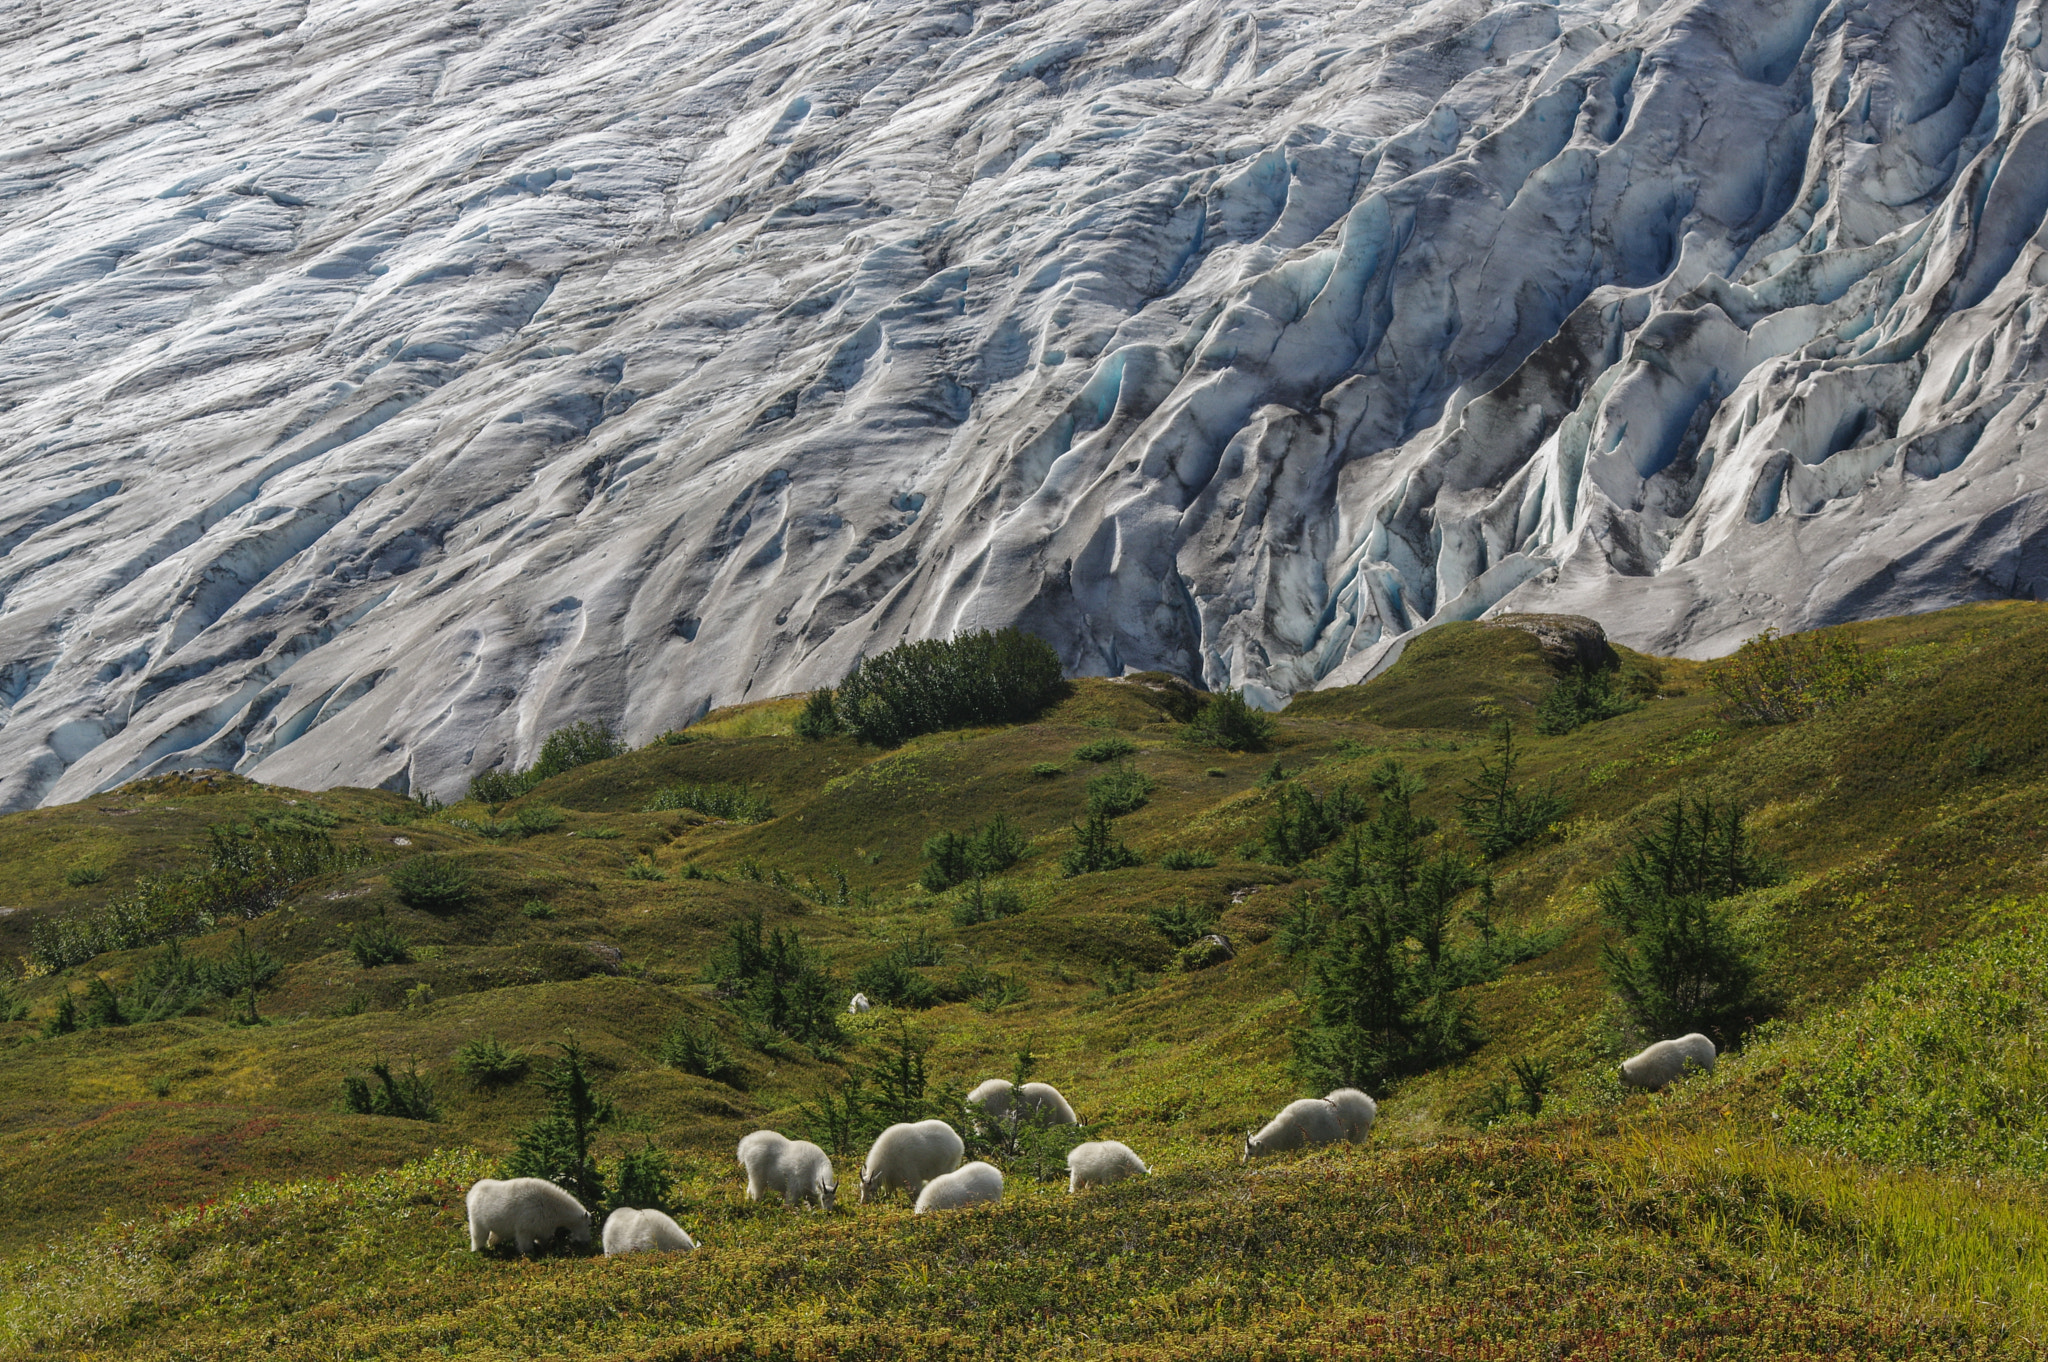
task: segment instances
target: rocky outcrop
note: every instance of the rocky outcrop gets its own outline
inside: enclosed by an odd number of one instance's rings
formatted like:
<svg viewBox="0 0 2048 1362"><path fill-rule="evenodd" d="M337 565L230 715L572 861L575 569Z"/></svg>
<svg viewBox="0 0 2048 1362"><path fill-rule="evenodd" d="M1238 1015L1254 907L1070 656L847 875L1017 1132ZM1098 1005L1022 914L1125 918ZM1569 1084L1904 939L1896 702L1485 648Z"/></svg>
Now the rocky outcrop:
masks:
<svg viewBox="0 0 2048 1362"><path fill-rule="evenodd" d="M351 782L450 792L574 718L606 719L640 742L724 703L833 682L856 658L904 639L1016 621L1049 637L1076 672L1162 671L1266 698L1357 677L1418 628L1505 611L1587 614L1632 647L1707 656L1760 631L2044 590L2048 122L2039 0L1666 0L1135 5L1079 0L692 5L636 0L282 6L239 0L171 12L139 0L58 0L19 14L0 62L12 131L0 171L0 808L69 799L163 770L212 766L302 787Z"/></svg>

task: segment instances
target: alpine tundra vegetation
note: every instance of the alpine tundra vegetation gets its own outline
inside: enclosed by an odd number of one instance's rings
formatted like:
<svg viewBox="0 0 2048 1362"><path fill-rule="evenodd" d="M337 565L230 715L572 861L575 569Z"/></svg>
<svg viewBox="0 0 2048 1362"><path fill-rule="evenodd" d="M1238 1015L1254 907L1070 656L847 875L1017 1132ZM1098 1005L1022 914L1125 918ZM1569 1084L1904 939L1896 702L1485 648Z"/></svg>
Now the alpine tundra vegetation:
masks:
<svg viewBox="0 0 2048 1362"><path fill-rule="evenodd" d="M1778 717L1739 703L1778 668L1776 641L1706 665L1615 648L1607 668L1640 704L1548 735L1535 729L1547 695L1583 674L1554 617L1445 625L1371 683L1297 698L1254 753L1215 748L1166 678L1076 679L1029 721L936 731L890 747L795 734L806 697L757 703L664 740L552 774L506 805L433 807L386 790L297 791L217 774L147 778L86 802L0 816L10 886L0 939L18 973L0 1000L0 1164L12 1210L0 1233L0 1346L8 1355L167 1358L413 1356L447 1347L516 1355L959 1357L1428 1354L2034 1358L2044 1343L2048 883L2038 834L2048 810L2048 606L1981 605L1784 639L1799 656L1850 658L1868 683ZM1681 978L1739 969L1757 1011L1712 1022L1713 1066L1684 1065L1656 1092L1624 1082L1623 1061L1682 1035L1648 1032L1622 949ZM1154 793L1113 822L1144 863L1069 876L1060 865L1086 788L1033 770L1113 733ZM922 881L932 838L1001 818L1023 843L1006 874L1021 907L991 919L954 912L974 881L934 893ZM1540 833L1488 861L1458 808L1499 759L1504 721L1520 753L1511 789L1548 791L1564 808ZM324 853L256 901L209 877L222 838L258 842L288 818ZM69 960L66 952L166 876L187 887L171 938ZM1461 1038L1368 1085L1327 1085L1322 1065L1373 1062L1418 1017ZM1361 791L1321 850L1282 860L1270 829L1341 788ZM1711 904L1725 934L1688 956L1685 933L1645 934L1657 886ZM773 818L740 823L660 800L678 782L739 785L773 801ZM918 1000L847 1013L848 978L884 960L924 986ZM1088 1124L996 1119L983 1084L1001 1093L1056 1088ZM1399 1009L1337 1025L1328 990L1349 978L1391 978ZM408 903L401 868L432 858L467 877L460 902ZM1246 1163L1245 1132L1303 1105L1323 1115L1314 1140L1265 1139ZM915 1215L965 1165L982 1194L945 1215ZM351 951L367 923L402 938L404 953ZM562 813L545 831L493 831L536 805ZM1189 963L1197 933L1228 936L1229 957ZM1482 872L1424 891L1446 855ZM492 1189L546 1188L536 1217ZM858 1170L863 1199L830 1194Z"/></svg>

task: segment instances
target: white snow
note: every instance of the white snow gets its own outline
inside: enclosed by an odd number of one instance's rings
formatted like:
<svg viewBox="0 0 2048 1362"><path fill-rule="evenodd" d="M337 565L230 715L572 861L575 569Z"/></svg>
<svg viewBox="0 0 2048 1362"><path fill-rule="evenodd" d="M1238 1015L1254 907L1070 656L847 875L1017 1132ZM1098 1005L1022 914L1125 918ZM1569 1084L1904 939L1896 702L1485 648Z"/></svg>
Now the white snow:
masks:
<svg viewBox="0 0 2048 1362"><path fill-rule="evenodd" d="M649 0L53 1L7 12L0 135L0 808L76 798L150 771L212 765L303 787L352 782L449 792L573 718L606 718L640 741L724 703L834 681L856 657L908 638L1015 621L1051 637L1077 672L1161 667L1267 698L1358 677L1414 628L1503 608L1585 612L1631 645L1707 656L1759 631L2043 590L2048 151L2040 0L1617 0L1613 3L1023 0L689 4Z"/></svg>

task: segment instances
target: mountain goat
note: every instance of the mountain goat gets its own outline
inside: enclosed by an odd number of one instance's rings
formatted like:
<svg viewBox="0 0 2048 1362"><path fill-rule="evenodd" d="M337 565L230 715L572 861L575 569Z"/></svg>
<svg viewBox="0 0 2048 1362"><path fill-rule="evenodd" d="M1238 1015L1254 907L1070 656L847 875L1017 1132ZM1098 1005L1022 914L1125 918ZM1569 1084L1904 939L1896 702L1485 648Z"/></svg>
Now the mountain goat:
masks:
<svg viewBox="0 0 2048 1362"><path fill-rule="evenodd" d="M693 1251L699 1246L671 1217L660 1210L621 1208L612 1211L604 1223L602 1235L603 1250L606 1257L635 1252Z"/></svg>
<svg viewBox="0 0 2048 1362"><path fill-rule="evenodd" d="M915 1197L929 1181L958 1168L966 1150L961 1136L943 1121L932 1119L914 1123L898 1123L887 1128L871 1146L862 1170L860 1203L865 1203L896 1187Z"/></svg>
<svg viewBox="0 0 2048 1362"><path fill-rule="evenodd" d="M1129 1147L1117 1140L1081 1143L1067 1154L1067 1164L1070 1170L1070 1194L1086 1187L1103 1186L1134 1176L1148 1176L1150 1171Z"/></svg>
<svg viewBox="0 0 2048 1362"><path fill-rule="evenodd" d="M857 992L850 1001L848 1009L849 1014L857 1015L868 1013L871 1009L871 1004L864 992Z"/></svg>
<svg viewBox="0 0 2048 1362"><path fill-rule="evenodd" d="M1376 1104L1369 1096L1355 1089L1338 1089L1324 1098L1301 1099L1287 1105L1262 1130L1247 1136L1241 1162L1266 1154L1343 1140L1364 1142L1376 1117Z"/></svg>
<svg viewBox="0 0 2048 1362"><path fill-rule="evenodd" d="M1621 1082L1630 1086L1658 1089L1684 1076L1690 1067L1712 1073L1718 1053L1713 1042L1701 1033L1690 1033L1682 1037L1656 1042L1623 1062L1620 1069Z"/></svg>
<svg viewBox="0 0 2048 1362"><path fill-rule="evenodd" d="M934 1210L956 1209L976 1204L1000 1201L1004 1190L1004 1179L1000 1170L985 1162L977 1161L951 1172L939 1176L926 1183L915 1201L914 1214L921 1215Z"/></svg>
<svg viewBox="0 0 2048 1362"><path fill-rule="evenodd" d="M761 1130L742 1138L736 1155L747 1176L747 1199L758 1200L764 1191L780 1193L785 1205L792 1207L812 1202L829 1213L836 1205L836 1177L829 1157L823 1149L809 1141L790 1141L775 1131Z"/></svg>
<svg viewBox="0 0 2048 1362"><path fill-rule="evenodd" d="M547 1246L560 1230L569 1230L572 1242L587 1248L591 1242L591 1218L589 1212L567 1191L543 1179L524 1177L507 1180L479 1179L468 1192L466 1202L471 1251L512 1243L521 1255L530 1257L536 1246Z"/></svg>
<svg viewBox="0 0 2048 1362"><path fill-rule="evenodd" d="M990 1079L980 1084L967 1095L966 1102L980 1107L990 1116L998 1120L1040 1117L1049 1125L1079 1125L1078 1120L1071 1106L1060 1092L1049 1084L1030 1082L1018 1089L1005 1079Z"/></svg>

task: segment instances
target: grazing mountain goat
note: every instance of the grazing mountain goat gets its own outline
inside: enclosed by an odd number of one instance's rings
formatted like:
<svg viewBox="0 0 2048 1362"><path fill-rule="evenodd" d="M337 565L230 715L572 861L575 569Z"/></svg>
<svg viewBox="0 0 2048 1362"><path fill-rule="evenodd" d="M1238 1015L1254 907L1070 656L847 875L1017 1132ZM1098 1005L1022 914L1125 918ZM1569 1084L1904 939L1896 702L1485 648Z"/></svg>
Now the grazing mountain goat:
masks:
<svg viewBox="0 0 2048 1362"><path fill-rule="evenodd" d="M860 1203L865 1204L892 1188L901 1188L914 1198L929 1181L958 1168L966 1152L962 1138L943 1121L933 1119L915 1123L900 1123L888 1127L872 1145L862 1170Z"/></svg>
<svg viewBox="0 0 2048 1362"><path fill-rule="evenodd" d="M1028 1120L1035 1116L1050 1125L1079 1125L1078 1120L1071 1106L1057 1089L1048 1084L1032 1082L1015 1089L1008 1080L990 1079L977 1086L965 1099L967 1103L977 1105L997 1120Z"/></svg>
<svg viewBox="0 0 2048 1362"><path fill-rule="evenodd" d="M856 993L849 1002L848 1013L854 1015L865 1014L871 1010L871 1004L865 993Z"/></svg>
<svg viewBox="0 0 2048 1362"><path fill-rule="evenodd" d="M1370 1097L1355 1089L1339 1089L1321 1099L1301 1099L1289 1104L1259 1132L1247 1135L1242 1162L1261 1155L1343 1140L1364 1142L1376 1117L1376 1105Z"/></svg>
<svg viewBox="0 0 2048 1362"><path fill-rule="evenodd" d="M1684 1076L1689 1068L1695 1067L1704 1072L1711 1072L1715 1066L1717 1051L1713 1042L1703 1034L1691 1033L1682 1037L1656 1042L1623 1062L1620 1071L1621 1082L1630 1086L1658 1089Z"/></svg>
<svg viewBox="0 0 2048 1362"><path fill-rule="evenodd" d="M1344 1088L1329 1093L1324 1100L1330 1103L1345 1128L1345 1138L1355 1143L1363 1143L1368 1136L1377 1116L1377 1103L1368 1095L1358 1089Z"/></svg>
<svg viewBox="0 0 2048 1362"><path fill-rule="evenodd" d="M538 1178L523 1177L508 1180L480 1179L467 1193L467 1215L472 1252L502 1244L514 1244L521 1255L530 1256L536 1247L548 1245L560 1230L569 1230L572 1242L587 1247L591 1241L591 1218L588 1211L569 1193L552 1183Z"/></svg>
<svg viewBox="0 0 2048 1362"><path fill-rule="evenodd" d="M699 1245L671 1218L660 1210L621 1208L611 1212L604 1224L602 1235L603 1250L606 1256L637 1252L694 1251Z"/></svg>
<svg viewBox="0 0 2048 1362"><path fill-rule="evenodd" d="M836 1200L836 1177L829 1156L818 1145L805 1141L790 1141L775 1131L761 1130L742 1138L736 1155L747 1176L747 1199L758 1200L764 1191L780 1193L785 1205L792 1207L812 1202L825 1211L833 1211Z"/></svg>
<svg viewBox="0 0 2048 1362"><path fill-rule="evenodd" d="M978 1160L952 1172L941 1175L926 1183L915 1202L914 1214L922 1215L930 1211L956 1209L976 1204L1000 1201L1004 1190L1003 1174L992 1165Z"/></svg>
<svg viewBox="0 0 2048 1362"><path fill-rule="evenodd" d="M1081 1143L1067 1154L1067 1164L1070 1170L1070 1194L1087 1187L1107 1185L1129 1177L1149 1175L1150 1171L1129 1147L1117 1140Z"/></svg>

